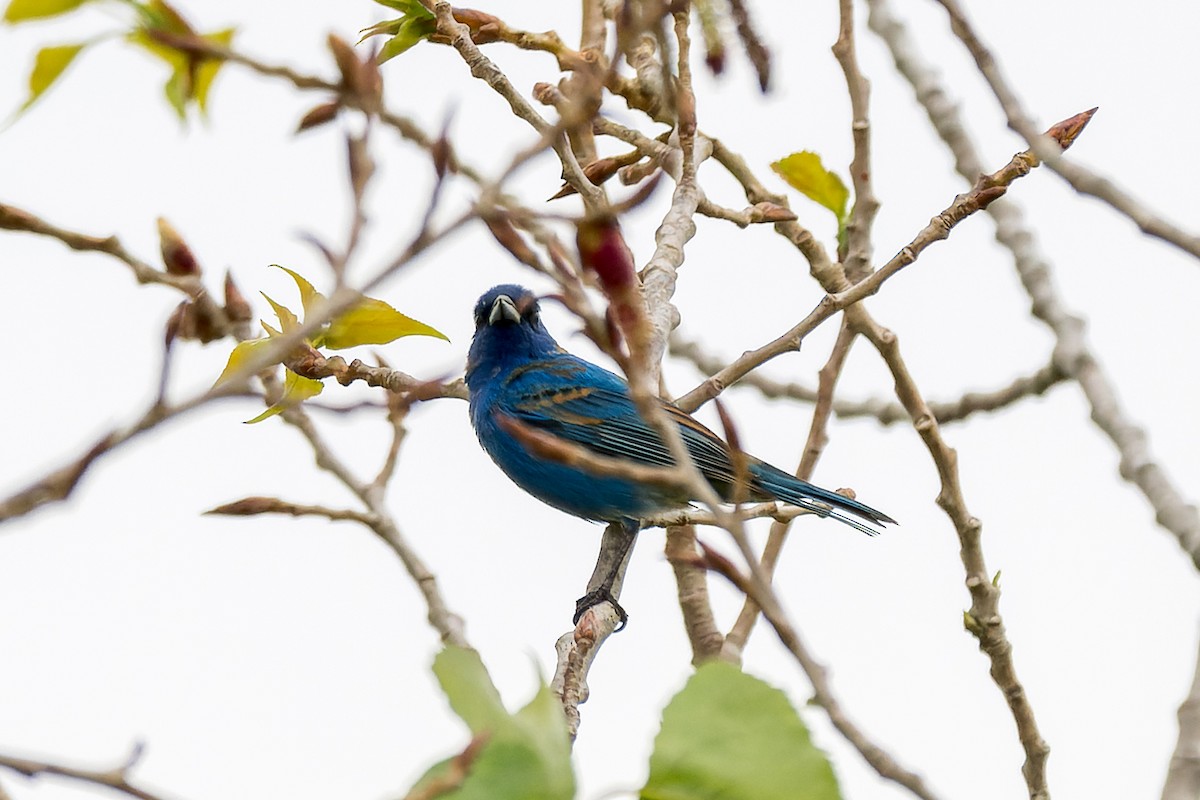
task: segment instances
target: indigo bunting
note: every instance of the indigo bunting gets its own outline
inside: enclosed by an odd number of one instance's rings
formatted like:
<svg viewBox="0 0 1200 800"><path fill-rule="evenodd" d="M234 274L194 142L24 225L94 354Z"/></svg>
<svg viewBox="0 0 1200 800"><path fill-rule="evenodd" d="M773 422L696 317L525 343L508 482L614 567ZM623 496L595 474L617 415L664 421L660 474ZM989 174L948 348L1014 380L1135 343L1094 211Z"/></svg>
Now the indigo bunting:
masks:
<svg viewBox="0 0 1200 800"><path fill-rule="evenodd" d="M664 486L590 473L580 467L536 455L514 433L513 421L534 432L548 434L596 454L664 468L674 464L665 443L637 411L624 378L569 353L559 346L540 320L538 299L528 290L516 285L499 285L484 294L474 308L475 332L468 356L466 375L472 424L484 450L515 484L543 502L578 517L621 525L627 537L624 553L600 587L577 601L576 622L587 608L602 601L612 602L624 621L625 614L610 593L617 569L646 516L687 505L693 498ZM744 477L749 500L780 500L840 521L867 534L879 533L872 525L895 522L890 517L862 503L805 482L759 459L748 457ZM731 501L737 480L729 445L699 422L667 401L660 401L669 418L676 422L692 460L720 497Z"/></svg>

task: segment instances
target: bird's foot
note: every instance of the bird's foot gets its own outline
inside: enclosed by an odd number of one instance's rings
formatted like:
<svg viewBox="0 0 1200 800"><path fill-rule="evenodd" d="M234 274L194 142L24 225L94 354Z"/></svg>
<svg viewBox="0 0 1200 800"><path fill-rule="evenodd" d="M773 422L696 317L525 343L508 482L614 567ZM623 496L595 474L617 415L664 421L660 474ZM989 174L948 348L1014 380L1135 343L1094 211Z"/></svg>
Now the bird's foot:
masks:
<svg viewBox="0 0 1200 800"><path fill-rule="evenodd" d="M604 602L611 603L615 610L620 623L614 632L622 630L627 625L628 615L609 590L603 587L589 592L576 601L576 611L573 618L573 623L578 624L584 613L592 607Z"/></svg>

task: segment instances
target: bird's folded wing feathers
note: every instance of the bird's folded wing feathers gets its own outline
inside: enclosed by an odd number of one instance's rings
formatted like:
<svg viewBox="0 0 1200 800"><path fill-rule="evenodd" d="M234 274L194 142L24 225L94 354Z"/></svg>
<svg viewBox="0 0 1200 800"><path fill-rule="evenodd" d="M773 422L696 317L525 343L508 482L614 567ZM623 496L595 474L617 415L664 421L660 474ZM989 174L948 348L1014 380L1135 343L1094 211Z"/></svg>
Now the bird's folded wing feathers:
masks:
<svg viewBox="0 0 1200 800"><path fill-rule="evenodd" d="M526 372L506 388L503 412L511 415L523 423L577 444L603 455L655 466L670 466L672 462L667 448L655 430L643 420L620 378L609 372L588 364L572 376L562 369L554 370L552 380L545 380L546 374L542 370ZM733 469L727 447L715 434L673 405L659 401L669 418L676 422L694 462L710 480L726 483L733 481Z"/></svg>

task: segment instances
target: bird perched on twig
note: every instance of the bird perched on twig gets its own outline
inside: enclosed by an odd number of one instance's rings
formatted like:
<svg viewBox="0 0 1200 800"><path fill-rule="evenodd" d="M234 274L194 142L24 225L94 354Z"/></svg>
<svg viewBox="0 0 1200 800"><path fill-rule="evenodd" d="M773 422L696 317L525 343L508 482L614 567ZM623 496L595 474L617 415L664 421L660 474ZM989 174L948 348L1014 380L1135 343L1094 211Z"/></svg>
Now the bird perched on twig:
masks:
<svg viewBox="0 0 1200 800"><path fill-rule="evenodd" d="M551 458L531 445L535 438L548 436L590 454L646 466L669 467L674 464L667 447L653 427L640 416L624 378L564 351L542 324L537 297L518 285L499 285L484 294L474 308L475 330L466 369L472 423L483 448L516 485L549 505L584 519L620 524L626 534L625 550L601 586L578 600L575 621L591 606L603 601L612 602L622 619L626 616L611 594L618 567L646 516L687 505L693 498L666 484L636 480L617 474L601 474L567 458ZM870 535L880 532L872 526L895 522L892 518L862 503L805 482L761 460L745 456L743 499L782 501L837 520ZM729 445L709 429L670 403L660 401L669 419L676 423L695 465L723 500L732 501L739 477Z"/></svg>

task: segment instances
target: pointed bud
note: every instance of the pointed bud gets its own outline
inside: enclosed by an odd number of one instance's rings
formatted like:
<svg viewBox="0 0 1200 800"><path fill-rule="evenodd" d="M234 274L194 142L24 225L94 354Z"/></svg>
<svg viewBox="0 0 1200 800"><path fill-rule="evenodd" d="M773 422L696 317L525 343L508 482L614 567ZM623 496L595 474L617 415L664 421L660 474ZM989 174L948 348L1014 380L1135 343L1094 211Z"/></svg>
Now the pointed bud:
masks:
<svg viewBox="0 0 1200 800"><path fill-rule="evenodd" d="M159 217L157 222L160 239L160 245L163 262L167 272L172 275L181 276L200 275L201 269L192 252L176 231L165 218Z"/></svg>
<svg viewBox="0 0 1200 800"><path fill-rule="evenodd" d="M235 283L231 272L227 271L224 284L224 294L225 302L224 309L229 319L235 322L249 322L254 316L250 305Z"/></svg>
<svg viewBox="0 0 1200 800"><path fill-rule="evenodd" d="M352 46L343 39L332 33L327 38L328 47L332 53L341 76L342 86L354 95L360 95L363 87L361 82L360 63Z"/></svg>
<svg viewBox="0 0 1200 800"><path fill-rule="evenodd" d="M595 274L608 295L619 294L636 285L638 281L632 255L624 239L616 218L609 214L585 219L579 223L577 230L577 244L581 263L585 269Z"/></svg>
<svg viewBox="0 0 1200 800"><path fill-rule="evenodd" d="M302 118L297 127L297 133L323 125L335 119L341 108L340 102L330 101L318 105L309 110Z"/></svg>

